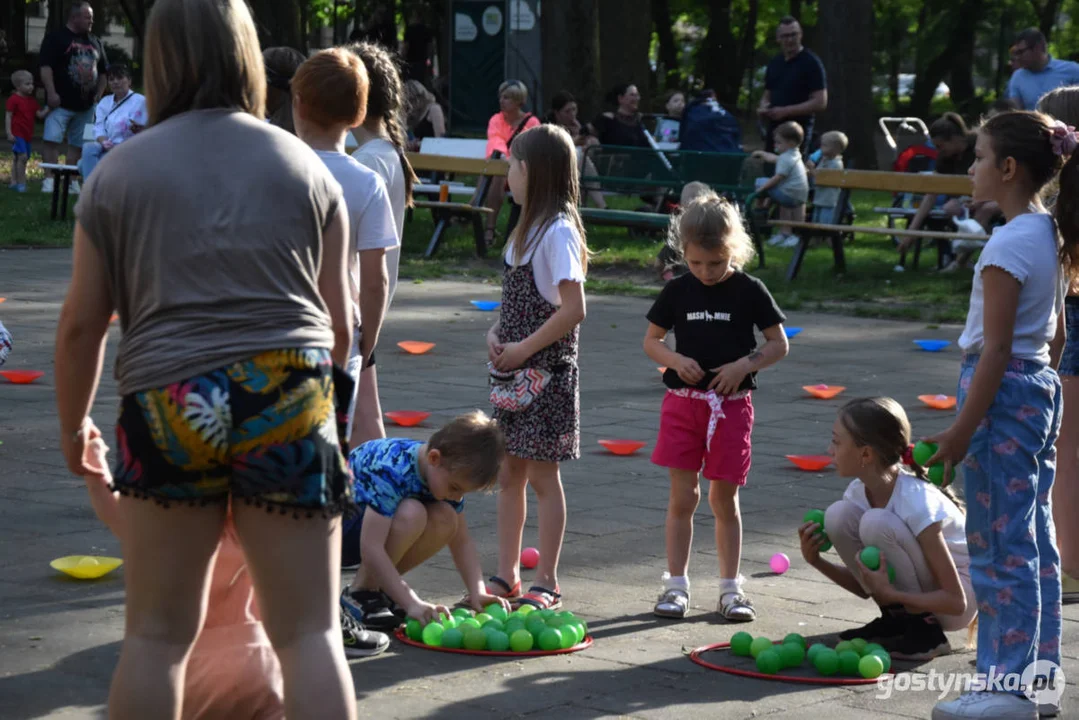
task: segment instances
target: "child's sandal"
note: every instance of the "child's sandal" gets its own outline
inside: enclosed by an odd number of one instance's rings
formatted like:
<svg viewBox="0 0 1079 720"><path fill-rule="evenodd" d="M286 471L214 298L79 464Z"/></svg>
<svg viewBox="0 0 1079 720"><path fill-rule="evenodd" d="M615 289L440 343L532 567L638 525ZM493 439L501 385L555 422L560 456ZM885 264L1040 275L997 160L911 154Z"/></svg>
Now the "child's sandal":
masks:
<svg viewBox="0 0 1079 720"><path fill-rule="evenodd" d="M492 576L488 580L485 590L487 594L503 598L513 604L517 603L521 597L521 582L519 581L511 587L506 581L497 576ZM466 595L452 607L459 608L472 609L470 597ZM502 587L500 591L498 587L492 587L492 584Z"/></svg>
<svg viewBox="0 0 1079 720"><path fill-rule="evenodd" d="M528 604L539 610L556 610L562 607L562 597L557 586L553 591L539 586L532 586L527 593L520 598L520 605Z"/></svg>

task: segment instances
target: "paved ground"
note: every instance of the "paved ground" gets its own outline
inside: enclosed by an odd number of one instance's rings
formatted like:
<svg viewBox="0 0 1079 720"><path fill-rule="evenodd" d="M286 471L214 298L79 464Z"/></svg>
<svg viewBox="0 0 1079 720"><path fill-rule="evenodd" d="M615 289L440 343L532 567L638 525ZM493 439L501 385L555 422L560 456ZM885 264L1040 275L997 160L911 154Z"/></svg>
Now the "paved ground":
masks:
<svg viewBox="0 0 1079 720"><path fill-rule="evenodd" d="M683 655L688 648L726 640L735 630L716 621L716 562L708 504L702 502L691 572L695 581L694 612L685 623L660 622L650 615L665 564L662 538L668 481L647 459L657 427L662 388L655 366L640 350L647 300L594 296L582 334L582 460L563 466L569 514L560 579L570 608L588 618L596 641L590 650L573 655L514 662L457 657L395 645L384 656L352 664L360 712L381 717L496 717L801 718L928 717L936 693L897 693L889 700L876 699L877 687L820 687L744 679L700 668ZM822 580L799 557L794 531L807 507L823 507L840 496L846 482L832 475L796 471L783 455L825 452L836 407L844 397L888 393L906 406L919 434L942 429L949 414L920 408L918 393L953 393L959 358L955 350L933 355L912 349L916 337L958 337L958 328L931 330L915 324L793 313L788 325L804 327L785 362L763 374L756 397L755 465L743 498L745 525L744 569L760 619L747 630L777 639L790 632L824 636L873 617L873 608ZM48 568L52 557L85 553L118 554L118 543L95 520L79 480L69 477L57 450L51 372L36 386L0 385L0 717L9 720L43 717L100 717L122 632L122 570L96 582L69 581ZM498 297L497 287L430 281L399 290L379 355L385 409L426 409L434 413L425 426L403 432L421 438L458 411L485 406L484 331L493 316L472 310L468 299ZM55 323L69 273L69 253L65 251L0 251L0 315L18 343L7 367L51 370ZM459 598L460 584L447 552L407 577L422 594L448 600ZM494 497L470 499L469 520L490 573L495 561ZM1065 673L1079 680L1079 607L1065 608ZM607 436L648 440L647 450L630 459L607 455L595 442ZM114 382L104 379L94 417L109 434L116 401ZM912 670L969 672L974 653L963 651ZM800 386L821 383L847 385L846 394L831 402L807 399ZM434 340L438 347L418 358L396 352L397 340ZM794 567L782 577L769 573L768 558L780 550L791 556ZM526 544L535 544L534 516L526 532ZM120 330L113 328L108 372ZM958 634L952 646L962 649L966 634Z"/></svg>

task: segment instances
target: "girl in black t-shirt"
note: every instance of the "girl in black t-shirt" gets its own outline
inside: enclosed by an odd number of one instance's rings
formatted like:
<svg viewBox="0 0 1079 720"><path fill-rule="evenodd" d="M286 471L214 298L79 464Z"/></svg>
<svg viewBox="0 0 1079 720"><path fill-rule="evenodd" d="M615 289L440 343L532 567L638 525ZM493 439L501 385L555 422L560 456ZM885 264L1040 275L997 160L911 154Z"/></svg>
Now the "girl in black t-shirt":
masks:
<svg viewBox="0 0 1079 720"><path fill-rule="evenodd" d="M693 532L693 516L700 499L699 474L710 480L709 502L716 519L716 541L721 577L717 611L729 621L741 622L755 620L755 611L742 589L743 578L739 574L742 529L737 489L745 484L750 466L753 413L750 391L756 387L756 372L777 362L789 352L782 324L785 318L763 283L740 270L755 252L737 208L710 190L693 199L672 219L669 242L690 272L667 283L647 316L650 324L643 345L650 359L667 367L663 377L668 390L662 405L660 431L651 461L670 470L670 493L666 524L668 571L664 574L665 588L653 611L657 616L683 618L689 605L688 564ZM677 337L677 352L666 346L664 339L672 329ZM753 328L761 329L766 342L758 348Z"/></svg>

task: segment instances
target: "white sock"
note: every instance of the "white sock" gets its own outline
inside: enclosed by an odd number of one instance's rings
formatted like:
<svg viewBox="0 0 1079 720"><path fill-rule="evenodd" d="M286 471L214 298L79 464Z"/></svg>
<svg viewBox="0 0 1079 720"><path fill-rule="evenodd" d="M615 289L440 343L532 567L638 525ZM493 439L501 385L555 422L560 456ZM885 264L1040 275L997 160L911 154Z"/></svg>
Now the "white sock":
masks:
<svg viewBox="0 0 1079 720"><path fill-rule="evenodd" d="M672 576L667 572L663 572L663 580L665 589L681 589L688 593L690 589L690 583L688 575L680 576Z"/></svg>
<svg viewBox="0 0 1079 720"><path fill-rule="evenodd" d="M731 593L742 594L742 586L744 581L744 577L740 575L735 578L720 578L719 583L719 591L721 596Z"/></svg>

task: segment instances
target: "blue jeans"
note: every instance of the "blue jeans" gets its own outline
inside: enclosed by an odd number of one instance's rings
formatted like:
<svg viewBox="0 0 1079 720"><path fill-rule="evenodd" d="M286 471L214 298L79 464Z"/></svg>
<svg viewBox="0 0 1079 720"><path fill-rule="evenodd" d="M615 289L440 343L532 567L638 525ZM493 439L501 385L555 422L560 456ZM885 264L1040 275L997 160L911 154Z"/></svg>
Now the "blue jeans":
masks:
<svg viewBox="0 0 1079 720"><path fill-rule="evenodd" d="M806 204L804 201L799 201L781 190L776 185L763 192L771 199L779 205L783 207L791 208ZM755 187L759 192L761 188L770 178L757 178L755 181Z"/></svg>
<svg viewBox="0 0 1079 720"><path fill-rule="evenodd" d="M1062 355L1058 372L1063 376L1079 376L1079 297L1068 296L1065 300L1065 314L1066 320L1067 338Z"/></svg>
<svg viewBox="0 0 1079 720"><path fill-rule="evenodd" d="M1060 428L1062 401L1061 382L1056 372L1044 365L1014 358L1008 365L1000 387L987 414L972 437L963 468L967 506L966 526L972 583L979 610L977 672L1020 673L1038 658L1061 664L1061 573L1050 501L1056 466L1055 442ZM959 410L964 406L979 356L967 355L962 364L958 393Z"/></svg>
<svg viewBox="0 0 1079 720"><path fill-rule="evenodd" d="M79 171L84 181L88 179L93 170L97 165L107 151L97 142L86 142L82 148L82 155L78 163Z"/></svg>

